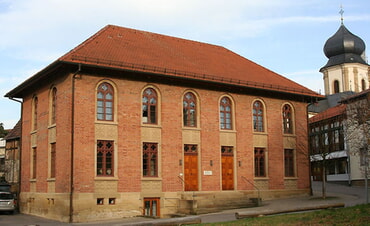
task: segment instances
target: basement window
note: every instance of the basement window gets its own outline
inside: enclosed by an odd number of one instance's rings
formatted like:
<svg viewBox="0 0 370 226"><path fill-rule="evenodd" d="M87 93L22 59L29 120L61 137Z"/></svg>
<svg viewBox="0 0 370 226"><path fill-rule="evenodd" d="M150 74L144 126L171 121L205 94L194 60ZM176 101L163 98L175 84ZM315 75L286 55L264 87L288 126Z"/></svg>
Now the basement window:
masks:
<svg viewBox="0 0 370 226"><path fill-rule="evenodd" d="M97 205L104 205L104 198L97 198Z"/></svg>
<svg viewBox="0 0 370 226"><path fill-rule="evenodd" d="M109 198L109 205L115 205L116 199L117 198Z"/></svg>
<svg viewBox="0 0 370 226"><path fill-rule="evenodd" d="M144 198L144 204L143 215L146 216L160 216L160 211L159 213L160 207L159 208L160 200L159 198Z"/></svg>

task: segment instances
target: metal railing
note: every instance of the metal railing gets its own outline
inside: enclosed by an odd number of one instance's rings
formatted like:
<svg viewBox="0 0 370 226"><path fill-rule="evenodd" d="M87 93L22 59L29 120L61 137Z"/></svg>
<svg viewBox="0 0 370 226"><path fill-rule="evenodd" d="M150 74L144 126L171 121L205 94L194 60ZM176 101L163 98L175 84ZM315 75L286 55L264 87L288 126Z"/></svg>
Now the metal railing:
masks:
<svg viewBox="0 0 370 226"><path fill-rule="evenodd" d="M257 191L259 202L261 199L260 190L256 185L246 178L247 177L242 176L242 178L256 189Z"/></svg>

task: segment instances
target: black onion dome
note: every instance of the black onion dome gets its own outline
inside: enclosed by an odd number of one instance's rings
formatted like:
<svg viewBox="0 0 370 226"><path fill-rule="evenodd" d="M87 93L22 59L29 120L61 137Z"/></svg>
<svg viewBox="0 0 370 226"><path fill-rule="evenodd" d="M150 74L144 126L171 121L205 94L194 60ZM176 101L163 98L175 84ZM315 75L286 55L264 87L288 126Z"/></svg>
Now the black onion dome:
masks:
<svg viewBox="0 0 370 226"><path fill-rule="evenodd" d="M321 69L328 67L344 63L356 63L367 64L361 56L365 50L365 44L363 40L357 36L353 34L342 24L336 33L326 41L323 49L325 54L329 59L328 63Z"/></svg>

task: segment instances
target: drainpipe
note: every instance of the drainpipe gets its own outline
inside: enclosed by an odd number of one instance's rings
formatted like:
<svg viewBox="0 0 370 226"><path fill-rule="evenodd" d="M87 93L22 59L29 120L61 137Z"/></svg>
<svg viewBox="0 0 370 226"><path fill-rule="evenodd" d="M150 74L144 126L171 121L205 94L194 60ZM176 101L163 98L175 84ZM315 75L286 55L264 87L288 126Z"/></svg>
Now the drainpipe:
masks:
<svg viewBox="0 0 370 226"><path fill-rule="evenodd" d="M19 157L19 164L18 177L18 181L17 198L17 204L18 212L20 209L20 201L21 183L21 178L22 160L22 136L23 114L23 102L14 98L15 97L9 97L10 100L17 102L21 104L21 116L20 120L21 126L21 131L19 139L19 151L18 149ZM14 167L13 168L14 170Z"/></svg>
<svg viewBox="0 0 370 226"><path fill-rule="evenodd" d="M75 113L75 80L78 74L81 70L81 64L78 64L78 69L72 76L72 87L71 114L71 153L70 160L71 158L70 178L70 197L69 222L72 223L73 221L73 202L74 182L74 137L74 133Z"/></svg>
<svg viewBox="0 0 370 226"><path fill-rule="evenodd" d="M308 162L309 176L309 182L310 196L313 196L312 181L312 174L311 169L312 171L311 164L311 157L310 159L311 153L311 148L310 150L311 144L310 136L309 118L309 106L313 104L314 104L314 100L313 102L311 98L311 103L306 105L306 121L307 119L306 125L308 142L307 149Z"/></svg>

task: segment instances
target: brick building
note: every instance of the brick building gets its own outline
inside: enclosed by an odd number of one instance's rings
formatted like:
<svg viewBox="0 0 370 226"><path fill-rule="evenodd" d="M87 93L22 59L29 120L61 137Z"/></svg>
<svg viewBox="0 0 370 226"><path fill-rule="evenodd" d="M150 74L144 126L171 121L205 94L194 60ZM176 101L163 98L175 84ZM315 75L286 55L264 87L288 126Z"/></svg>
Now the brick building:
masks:
<svg viewBox="0 0 370 226"><path fill-rule="evenodd" d="M64 221L81 222L92 220L147 215L166 217L178 213L198 213L215 209L245 206L260 194L263 199L308 194L310 190L307 130L307 103L322 96L220 46L109 25L9 92L7 98L22 98L22 157L20 207L21 212Z"/></svg>

